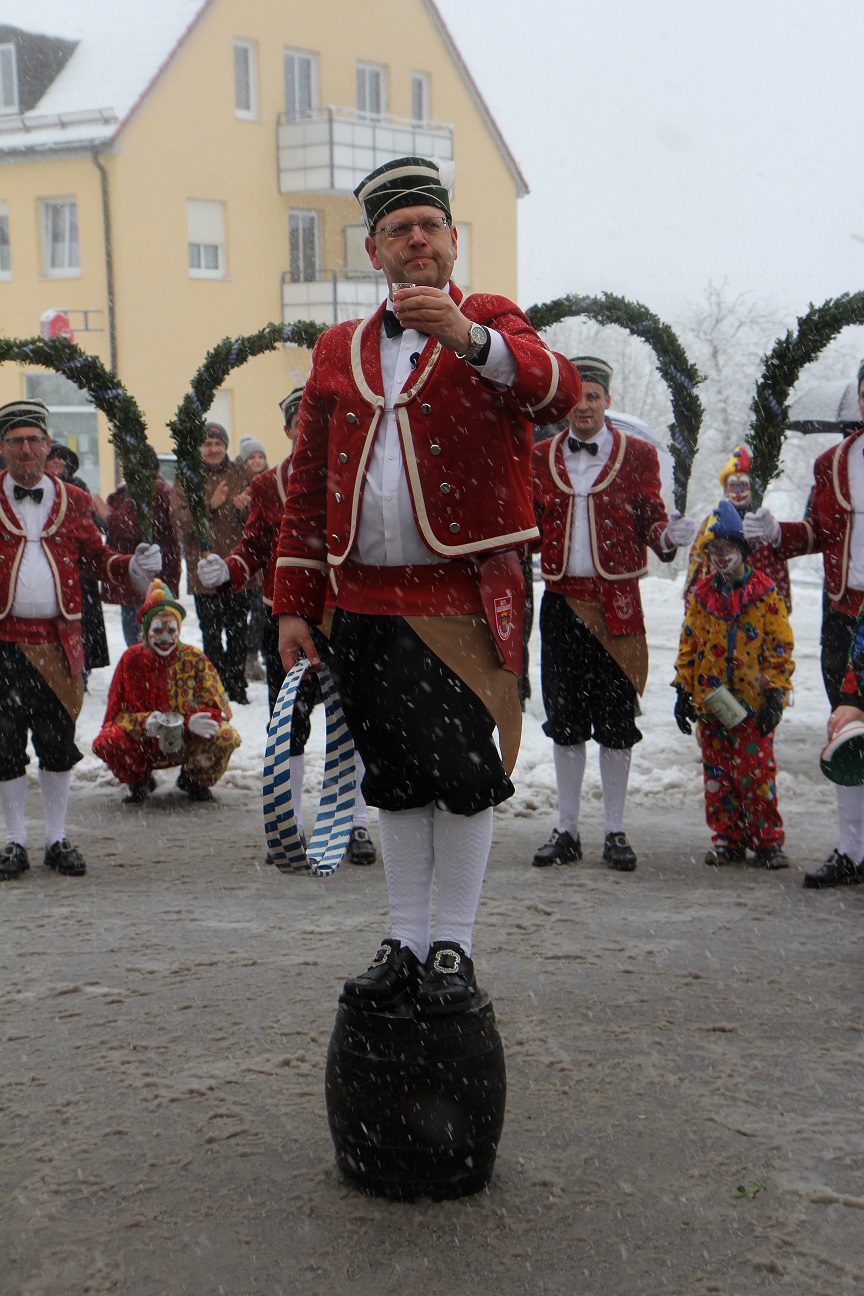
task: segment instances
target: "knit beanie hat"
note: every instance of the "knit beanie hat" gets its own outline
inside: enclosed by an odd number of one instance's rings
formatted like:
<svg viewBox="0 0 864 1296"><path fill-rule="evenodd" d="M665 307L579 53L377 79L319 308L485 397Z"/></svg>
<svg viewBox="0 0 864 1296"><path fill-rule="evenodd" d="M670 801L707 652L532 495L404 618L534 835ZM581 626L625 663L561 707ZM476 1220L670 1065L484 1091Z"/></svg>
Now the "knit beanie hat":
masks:
<svg viewBox="0 0 864 1296"><path fill-rule="evenodd" d="M206 437L221 440L227 449L229 442L229 438L227 430L221 424L214 422L210 422L206 424Z"/></svg>
<svg viewBox="0 0 864 1296"><path fill-rule="evenodd" d="M245 464L251 456L255 454L260 454L264 456L266 461L266 452L262 443L255 438L247 435L240 438L238 453L238 459Z"/></svg>
<svg viewBox="0 0 864 1296"><path fill-rule="evenodd" d="M136 620L141 624L145 640L148 632L150 622L156 614L168 614L174 616L180 624L186 615L185 608L175 599L169 587L160 580L155 578L148 587L146 599L136 613Z"/></svg>
<svg viewBox="0 0 864 1296"><path fill-rule="evenodd" d="M729 460L719 475L720 484L725 487L727 478L733 474L749 475L751 470L751 460L750 455L746 447L740 445L735 447Z"/></svg>

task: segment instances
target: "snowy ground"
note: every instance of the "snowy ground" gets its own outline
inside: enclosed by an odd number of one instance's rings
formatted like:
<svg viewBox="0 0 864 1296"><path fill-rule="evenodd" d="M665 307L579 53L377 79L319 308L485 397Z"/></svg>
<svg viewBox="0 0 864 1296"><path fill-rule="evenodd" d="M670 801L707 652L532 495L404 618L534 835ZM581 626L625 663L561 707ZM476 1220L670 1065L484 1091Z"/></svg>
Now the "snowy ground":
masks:
<svg viewBox="0 0 864 1296"><path fill-rule="evenodd" d="M670 679L680 620L681 577L644 582L652 662L642 742L635 751L627 830L640 857L635 874L615 874L601 865L602 815L595 756L589 762L582 825L585 859L576 867L533 870L530 857L556 821L552 767L535 688L513 798L500 810L474 938L478 976L492 996L507 1065L507 1111L489 1189L460 1201L403 1206L359 1195L336 1174L324 1095L324 1067L340 982L366 965L388 921L383 869L341 867L330 881L281 874L264 863L259 781L266 715L264 685L251 685L252 704L235 712L244 741L211 804L191 805L162 774L158 793L141 808L122 807L120 792L89 754L76 771L69 829L89 862L85 879L58 878L39 862L42 816L35 776L27 799L33 866L24 879L0 886L0 1296L406 1296L858 1296L864 1290L861 982L864 975L864 888L813 893L800 881L835 845L834 796L817 769L826 713L818 666L819 588L796 577L797 695L779 734L781 802L793 866L788 871L704 867L705 829L696 746L674 728ZM79 733L85 751L101 720L109 670L94 676ZM309 757L309 792L322 767L319 723ZM108 612L114 660L122 649L115 613Z"/></svg>

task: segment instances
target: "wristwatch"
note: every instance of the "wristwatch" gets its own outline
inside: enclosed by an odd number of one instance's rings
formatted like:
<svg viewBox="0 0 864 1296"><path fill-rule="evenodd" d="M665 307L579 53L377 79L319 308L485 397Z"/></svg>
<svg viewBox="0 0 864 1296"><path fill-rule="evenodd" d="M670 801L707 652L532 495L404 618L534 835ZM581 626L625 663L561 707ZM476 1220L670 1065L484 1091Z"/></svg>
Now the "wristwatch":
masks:
<svg viewBox="0 0 864 1296"><path fill-rule="evenodd" d="M456 357L471 362L477 359L480 354L487 345L490 337L489 332L484 326L478 323L472 323L470 328L468 349L463 353L456 353Z"/></svg>

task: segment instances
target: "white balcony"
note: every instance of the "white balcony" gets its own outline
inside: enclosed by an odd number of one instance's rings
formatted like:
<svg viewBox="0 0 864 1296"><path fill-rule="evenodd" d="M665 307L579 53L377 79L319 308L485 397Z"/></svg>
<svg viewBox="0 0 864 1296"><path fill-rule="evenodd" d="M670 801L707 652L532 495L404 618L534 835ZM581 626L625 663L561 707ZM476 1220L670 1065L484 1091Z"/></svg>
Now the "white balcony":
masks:
<svg viewBox="0 0 864 1296"><path fill-rule="evenodd" d="M277 131L277 156L280 193L351 193L365 176L385 162L401 156L414 155L448 161L453 160L453 127L447 124L415 121L386 116L372 116L347 108L329 107L319 115L293 120L280 116Z"/></svg>
<svg viewBox="0 0 864 1296"><path fill-rule="evenodd" d="M282 290L282 323L289 324L297 320L309 320L329 326L348 320L369 317L386 297L387 287L383 274L371 270L367 272L336 270L323 273L319 279L306 282L291 282L287 273L283 275Z"/></svg>

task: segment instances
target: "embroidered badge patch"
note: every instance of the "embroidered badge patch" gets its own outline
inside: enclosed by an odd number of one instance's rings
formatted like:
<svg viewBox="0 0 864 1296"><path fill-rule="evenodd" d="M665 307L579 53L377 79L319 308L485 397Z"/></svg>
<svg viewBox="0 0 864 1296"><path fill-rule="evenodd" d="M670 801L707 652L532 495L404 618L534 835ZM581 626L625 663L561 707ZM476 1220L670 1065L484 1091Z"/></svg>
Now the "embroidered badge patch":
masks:
<svg viewBox="0 0 864 1296"><path fill-rule="evenodd" d="M512 594L508 594L494 598L494 607L496 631L501 640L505 641L509 638L513 628L513 603Z"/></svg>

